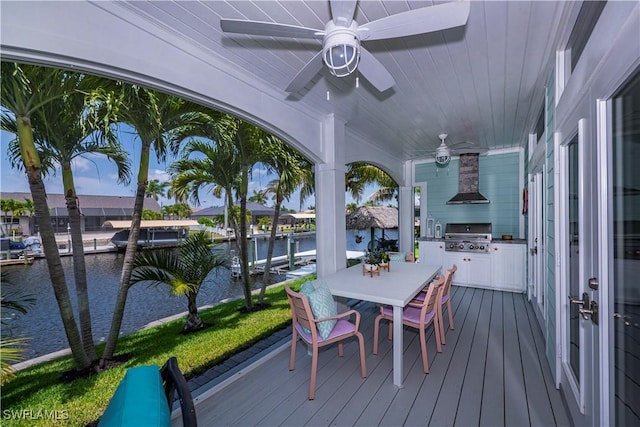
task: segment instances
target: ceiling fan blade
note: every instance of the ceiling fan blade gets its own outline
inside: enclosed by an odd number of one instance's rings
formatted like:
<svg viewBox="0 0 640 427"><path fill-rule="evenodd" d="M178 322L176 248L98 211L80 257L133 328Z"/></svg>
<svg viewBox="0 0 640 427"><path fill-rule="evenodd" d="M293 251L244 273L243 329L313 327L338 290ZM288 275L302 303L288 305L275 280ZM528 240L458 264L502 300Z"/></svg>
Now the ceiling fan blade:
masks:
<svg viewBox="0 0 640 427"><path fill-rule="evenodd" d="M483 154L489 151L487 148L473 147L465 147L467 148L452 149L451 151L457 155L464 154Z"/></svg>
<svg viewBox="0 0 640 427"><path fill-rule="evenodd" d="M378 91L383 92L395 85L395 81L391 75L386 69L371 53L361 46L360 49L360 61L358 66L358 70Z"/></svg>
<svg viewBox="0 0 640 427"><path fill-rule="evenodd" d="M315 29L298 26L276 23L244 20L220 19L220 25L223 32L235 33L266 36L279 37L295 38L318 39L322 39L325 33L324 30Z"/></svg>
<svg viewBox="0 0 640 427"><path fill-rule="evenodd" d="M470 5L470 1L454 1L454 2L421 8L400 13L376 20L360 26L359 31L363 40L378 40L408 36L432 32L459 26L466 24L469 15Z"/></svg>
<svg viewBox="0 0 640 427"><path fill-rule="evenodd" d="M333 22L336 26L342 26L349 27L353 19L357 2L357 0L330 0L331 13Z"/></svg>
<svg viewBox="0 0 640 427"><path fill-rule="evenodd" d="M477 143L469 141L461 141L454 143L447 146L451 149L464 149L473 148L477 149L479 148L477 144Z"/></svg>
<svg viewBox="0 0 640 427"><path fill-rule="evenodd" d="M303 89L306 84L321 70L323 66L322 55L322 51L320 51L298 72L294 78L290 83L285 90L288 92L293 93L298 92Z"/></svg>

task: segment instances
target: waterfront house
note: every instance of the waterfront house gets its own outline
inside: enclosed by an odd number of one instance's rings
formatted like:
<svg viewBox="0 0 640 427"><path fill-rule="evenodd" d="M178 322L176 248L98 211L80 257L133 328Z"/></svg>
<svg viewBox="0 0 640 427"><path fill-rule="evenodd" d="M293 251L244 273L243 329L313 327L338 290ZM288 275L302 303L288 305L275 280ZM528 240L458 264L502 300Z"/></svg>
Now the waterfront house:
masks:
<svg viewBox="0 0 640 427"><path fill-rule="evenodd" d="M257 225L260 219L264 217L272 218L275 210L272 208L253 202L247 202L247 209L251 215L251 219L250 224ZM213 206L208 208L203 208L192 212L191 217L192 219L196 220L200 218L206 218L211 219L215 216L224 216L224 206Z"/></svg>
<svg viewBox="0 0 640 427"><path fill-rule="evenodd" d="M135 197L131 196L110 196L88 195L78 195L78 203L80 207L81 219L81 231L86 232L102 231L104 222L112 220L131 220L132 216ZM52 224L56 233L68 233L68 215L64 194L48 194L47 200L50 212ZM9 212L0 212L2 222L8 230L16 229L18 235L29 235L38 233L37 218L27 212L17 216L13 215ZM0 192L0 199L11 199L21 201L32 198L30 192ZM157 201L152 198L144 198L144 209L160 213L161 209Z"/></svg>
<svg viewBox="0 0 640 427"><path fill-rule="evenodd" d="M367 50L358 70L343 78L334 77L324 69L295 82L295 92L284 91L299 71L323 49L319 40L280 38L223 33L219 19L247 19L323 29L331 17L328 1L214 1L28 2L2 1L0 52L2 59L70 68L127 80L185 97L236 115L265 128L305 154L315 165L318 276L327 275L345 266L345 165L355 161L373 163L388 172L399 185L399 250L408 252L413 247L414 189L420 187L421 229L426 233L428 214L441 223L481 222L493 224L493 236L522 239L526 255L514 255L520 264L500 262L466 267L467 282L478 268L495 278L520 280L520 297L533 317L545 364L576 425L631 425L640 423L638 326L639 220L640 173L636 165L640 127L640 4L636 1L471 1L467 24L427 34L378 41L362 39ZM458 190L461 159L454 153L437 149L443 140L447 146L470 140L464 147L482 151L475 170L481 193L490 204L446 204ZM361 1L355 10L355 19L360 25L438 2ZM523 403L522 396L535 397L536 393L520 387L517 392L502 393L504 407L537 413L535 400ZM262 411L287 410L287 401L261 399L247 391L227 409L271 401ZM452 402L461 402L461 390L440 383ZM408 386L398 394L413 393L418 406L426 397ZM530 374L515 375L505 368L500 371L513 382ZM389 419L371 414L363 423L376 424ZM465 381L473 381L475 371L462 369ZM277 374L280 378L287 373L285 362ZM350 17L341 17L336 24L349 24ZM386 408L379 399L369 407ZM509 350L502 341L493 345ZM426 26L439 20L424 20Z"/></svg>

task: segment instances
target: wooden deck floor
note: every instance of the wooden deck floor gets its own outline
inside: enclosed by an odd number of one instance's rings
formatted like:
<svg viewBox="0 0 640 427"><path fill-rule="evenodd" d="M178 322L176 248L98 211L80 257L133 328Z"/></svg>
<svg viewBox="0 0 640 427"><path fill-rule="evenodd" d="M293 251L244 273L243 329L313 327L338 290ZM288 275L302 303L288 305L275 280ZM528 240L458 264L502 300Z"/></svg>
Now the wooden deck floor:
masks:
<svg viewBox="0 0 640 427"><path fill-rule="evenodd" d="M365 336L367 373L366 380L360 376L356 339L345 343L345 357L338 359L335 345L321 351L315 401L307 400L310 375L310 359L304 345L298 345L295 371L288 371L289 346L284 347L271 358L227 385L205 393L197 399L196 407L199 426L230 425L353 426L357 425L412 426L529 426L571 425L559 392L555 389L549 368L544 358L543 337L538 327L531 307L524 295L470 288L454 287L453 296L455 330L448 330L442 353L436 353L432 328L427 341L431 374L425 375L422 370L418 335L414 330L405 328L404 354L405 380L403 389L393 385L391 342L386 339L387 325L382 324L379 355L372 355L373 321L379 310L372 304L360 304L355 307L362 313L361 329ZM182 425L177 419L173 425Z"/></svg>

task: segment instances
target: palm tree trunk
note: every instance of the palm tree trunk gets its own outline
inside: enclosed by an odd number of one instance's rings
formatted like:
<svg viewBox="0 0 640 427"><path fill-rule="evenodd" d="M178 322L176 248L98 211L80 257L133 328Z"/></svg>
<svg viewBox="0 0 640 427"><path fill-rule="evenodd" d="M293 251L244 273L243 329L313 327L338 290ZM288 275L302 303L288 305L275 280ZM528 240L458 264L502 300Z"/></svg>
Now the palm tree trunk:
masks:
<svg viewBox="0 0 640 427"><path fill-rule="evenodd" d="M86 267L82 237L80 211L78 204L78 200L70 168L70 164L64 164L62 168L66 204L68 212L71 237L75 284L78 303L80 330L84 351L92 362L97 360L97 356L93 339L89 300L88 293Z"/></svg>
<svg viewBox="0 0 640 427"><path fill-rule="evenodd" d="M188 313L187 320L183 329L184 332L190 332L199 330L204 327L204 323L198 313L197 304L196 300L197 294L193 292L187 293L188 303Z"/></svg>
<svg viewBox="0 0 640 427"><path fill-rule="evenodd" d="M143 143L141 152L140 169L138 175L138 182L133 211L132 216L132 223L123 262L123 267L119 290L117 295L111 327L102 358L102 361L112 359L116 346L119 335L127 299L131 276L136 253L144 201L148 177L150 145Z"/></svg>
<svg viewBox="0 0 640 427"><path fill-rule="evenodd" d="M248 188L248 171L243 170L242 177L240 200L240 235L237 239L239 243L240 251L240 259L242 267L242 272L243 288L245 300L245 308L249 311L253 310L252 294L251 296L252 286L252 279L249 271L248 254L247 225L246 217L247 209L247 193L246 189Z"/></svg>
<svg viewBox="0 0 640 427"><path fill-rule="evenodd" d="M281 187L278 183L276 194L276 201L272 223L272 227L268 244L267 254L265 264L265 268L263 276L263 280L258 301L259 306L263 304L265 292L270 280L270 272L271 264L275 243L278 222L282 203L284 199L282 195Z"/></svg>
<svg viewBox="0 0 640 427"><path fill-rule="evenodd" d="M33 142L33 135L29 120L25 117L17 117L18 137L20 143L22 156L28 179L36 216L39 220L42 243L52 285L76 369L80 370L89 367L91 363L84 350L75 320L63 269L55 237L55 233L51 221L44 184L42 180L39 157Z"/></svg>

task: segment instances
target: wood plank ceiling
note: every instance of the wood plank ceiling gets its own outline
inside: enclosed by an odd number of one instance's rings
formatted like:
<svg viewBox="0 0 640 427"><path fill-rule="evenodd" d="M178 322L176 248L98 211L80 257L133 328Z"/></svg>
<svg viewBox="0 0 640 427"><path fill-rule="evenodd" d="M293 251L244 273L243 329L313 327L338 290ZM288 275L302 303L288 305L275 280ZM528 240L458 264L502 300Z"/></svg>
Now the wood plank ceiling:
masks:
<svg viewBox="0 0 640 427"><path fill-rule="evenodd" d="M396 86L381 94L362 78L359 89L355 87L355 75L340 79L324 71L309 83L300 94L289 95L284 90L296 74L321 48L321 42L222 33L219 22L221 18L261 20L322 29L330 18L329 1L242 1L133 1L122 5L166 30L170 29L189 42L222 58L232 72L245 72L248 79L255 79L272 86L292 103L301 103L320 114L334 113L345 121L348 130L404 159L428 158L439 144L438 133L449 133L448 143L471 141L484 148L497 149L524 145L542 107L545 81L548 77L550 60L557 46L557 29L563 6L561 1L472 1L467 26L422 35L384 41L364 42L366 46L396 79ZM405 11L440 3L429 1L392 1L370 0L358 2L355 19L360 24Z"/></svg>

